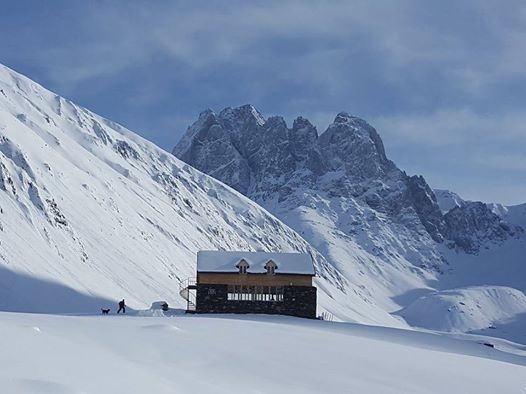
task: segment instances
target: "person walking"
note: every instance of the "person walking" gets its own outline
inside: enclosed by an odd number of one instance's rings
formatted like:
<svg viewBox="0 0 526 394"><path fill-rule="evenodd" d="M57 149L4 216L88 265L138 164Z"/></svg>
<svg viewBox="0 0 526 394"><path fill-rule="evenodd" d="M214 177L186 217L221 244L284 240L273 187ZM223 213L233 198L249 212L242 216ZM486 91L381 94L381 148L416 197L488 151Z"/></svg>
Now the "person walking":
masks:
<svg viewBox="0 0 526 394"><path fill-rule="evenodd" d="M120 302L119 300L118 306L119 304L119 308L117 313L119 314L121 310L125 315L126 310L125 307L126 309L125 301L123 298Z"/></svg>

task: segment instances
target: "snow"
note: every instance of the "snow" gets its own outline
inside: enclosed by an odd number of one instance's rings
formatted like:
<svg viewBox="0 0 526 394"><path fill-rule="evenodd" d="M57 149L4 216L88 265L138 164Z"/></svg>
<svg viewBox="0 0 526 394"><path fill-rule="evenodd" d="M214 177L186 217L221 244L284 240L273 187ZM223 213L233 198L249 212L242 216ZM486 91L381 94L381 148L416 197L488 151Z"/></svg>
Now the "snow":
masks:
<svg viewBox="0 0 526 394"><path fill-rule="evenodd" d="M456 207L460 207L466 201L457 194L451 191L442 189L434 189L433 191L437 200L439 206L442 213L447 213L452 209Z"/></svg>
<svg viewBox="0 0 526 394"><path fill-rule="evenodd" d="M470 287L433 292L420 297L399 313L412 325L435 330L453 332L471 332L488 328L495 329L502 322L514 320L526 314L526 295L522 292L513 288L498 286L476 286ZM522 342L526 343L526 332L521 332L514 333L522 336Z"/></svg>
<svg viewBox="0 0 526 394"><path fill-rule="evenodd" d="M289 226L301 230L300 234L306 239L340 271L348 281L346 289L350 297L350 311L340 309L338 305L330 304L326 307L327 311L343 320L398 327L407 326L400 317L390 314L400 309L401 298L415 289L431 287L427 283L436 281L436 274L427 271L408 262L404 255L412 255L416 258L431 261L437 259L431 239L424 237L418 240L421 245L425 244L429 249L417 248L411 234L401 226L386 226L387 220L383 217L372 213L371 209L365 210L351 200L343 201L339 197L332 198L317 192L316 198L308 197L308 202L303 206L286 206L274 201L266 202L264 207L275 214ZM335 220L340 228L339 232L334 230ZM323 295L318 294L321 300Z"/></svg>
<svg viewBox="0 0 526 394"><path fill-rule="evenodd" d="M317 280L330 295L321 297L321 311L328 304L336 304L344 311L348 309L347 295L341 290L342 276L332 267L296 233L246 197L186 164L125 128L99 116L51 92L20 74L0 65L0 154L0 310L51 313L92 312L114 306L116 301L125 298L130 308L147 308L154 300L166 300L169 305L182 307L185 303L178 293L180 281L195 276L197 250L235 250L307 253L312 256L320 276Z"/></svg>
<svg viewBox="0 0 526 394"><path fill-rule="evenodd" d="M522 393L526 387L526 349L501 340L490 339L495 348L483 345L489 339L482 337L454 337L420 332L282 317L252 316L241 317L213 316L140 317L136 316L59 316L11 313L0 313L0 331L3 341L0 356L0 386L5 393L180 393L376 393L380 394L487 393Z"/></svg>
<svg viewBox="0 0 526 394"><path fill-rule="evenodd" d="M236 266L241 260L245 260L249 265L246 272L253 273L266 273L265 265L272 260L277 266L277 274L296 274L313 275L315 274L311 256L307 254L293 253L278 253L256 252L230 251L199 251L197 255L197 272L239 272Z"/></svg>

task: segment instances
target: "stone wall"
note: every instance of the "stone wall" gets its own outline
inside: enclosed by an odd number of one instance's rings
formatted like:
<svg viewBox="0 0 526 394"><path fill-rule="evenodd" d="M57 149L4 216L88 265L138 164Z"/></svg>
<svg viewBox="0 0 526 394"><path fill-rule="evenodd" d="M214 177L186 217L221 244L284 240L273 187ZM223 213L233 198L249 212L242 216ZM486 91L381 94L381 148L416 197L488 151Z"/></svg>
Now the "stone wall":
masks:
<svg viewBox="0 0 526 394"><path fill-rule="evenodd" d="M284 286L284 292L283 301L278 302L260 301L235 301L227 300L227 285L215 284L197 284L197 302L196 313L246 313L277 314L295 316L309 318L316 318L316 288L308 286Z"/></svg>

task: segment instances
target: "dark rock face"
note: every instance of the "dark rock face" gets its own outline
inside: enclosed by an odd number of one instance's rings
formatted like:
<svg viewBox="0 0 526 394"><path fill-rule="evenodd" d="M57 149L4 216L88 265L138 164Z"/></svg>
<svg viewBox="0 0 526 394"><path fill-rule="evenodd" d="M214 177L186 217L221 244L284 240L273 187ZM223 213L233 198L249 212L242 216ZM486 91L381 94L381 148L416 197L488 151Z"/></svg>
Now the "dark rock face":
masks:
<svg viewBox="0 0 526 394"><path fill-rule="evenodd" d="M321 135L320 140L320 147L330 169L335 170L345 168L347 175L357 180L369 179L384 176L388 170L395 167L387 160L382 142L375 129L363 120L342 112L337 115L333 123L328 128L326 132Z"/></svg>
<svg viewBox="0 0 526 394"><path fill-rule="evenodd" d="M310 189L325 191L333 197L345 197L362 198L370 207L396 216L405 208L411 207L418 215L432 236L438 240L443 223L433 193L423 178L414 179L408 177L387 159L382 141L375 129L363 120L343 112L338 114L325 133L319 136L315 127L306 118L298 117L289 130L282 117L270 117L266 121L254 107L247 105L235 109L226 108L217 115L209 110L202 113L173 151L175 155L202 171L218 179L255 200L260 202L276 196L282 201L295 190Z"/></svg>
<svg viewBox="0 0 526 394"><path fill-rule="evenodd" d="M275 201L283 207L311 206L313 200L340 198L347 205L361 206L388 217L390 222L401 224L418 238L424 230L436 243L448 239L457 247L471 253L476 252L479 243L474 238L501 240L519 231L498 220L496 215L478 205L450 211L445 217L441 212L434 193L422 176L408 176L386 157L384 146L376 130L364 120L343 112L339 113L324 133L319 136L315 127L306 118L298 117L289 129L282 117L276 116L265 119L251 104L236 108L226 108L217 115L209 110L202 113L173 151L176 156L202 171L229 185L264 206L270 201ZM348 226L339 218L334 218L335 226ZM482 233L483 226L489 226L489 230ZM334 212L335 217L347 214Z"/></svg>
<svg viewBox="0 0 526 394"><path fill-rule="evenodd" d="M446 226L436 200L436 198L433 192L422 176L413 176L407 178L407 186L408 184L406 199L410 200L410 206L414 207L417 214L423 225L434 240L440 242L442 241Z"/></svg>
<svg viewBox="0 0 526 394"><path fill-rule="evenodd" d="M220 120L212 111L204 111L200 116L197 122L187 131L191 133L187 150L179 152L178 155L181 159L187 162L197 161L194 166L218 179L229 179L229 185L244 194L248 191L248 186L250 183L250 169L247 161L237 149L230 137L228 130L223 127L219 121ZM228 162L224 160L228 158Z"/></svg>
<svg viewBox="0 0 526 394"><path fill-rule="evenodd" d="M446 235L447 239L451 240L454 246L470 253L477 253L482 245L488 241L495 242L501 242L511 237L518 237L525 231L520 227L506 223L485 204L481 202L465 202L460 206L452 209L444 215L446 226Z"/></svg>

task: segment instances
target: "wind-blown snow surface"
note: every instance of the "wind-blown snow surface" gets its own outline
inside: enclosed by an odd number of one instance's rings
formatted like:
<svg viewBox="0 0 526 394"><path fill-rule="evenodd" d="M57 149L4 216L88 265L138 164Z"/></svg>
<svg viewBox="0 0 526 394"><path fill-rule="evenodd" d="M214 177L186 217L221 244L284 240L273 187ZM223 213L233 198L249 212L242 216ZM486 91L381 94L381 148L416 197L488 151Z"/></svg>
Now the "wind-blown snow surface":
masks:
<svg viewBox="0 0 526 394"><path fill-rule="evenodd" d="M458 339L442 335L387 328L279 317L256 317L230 318L225 316L158 318L119 316L77 317L0 313L0 332L3 341L0 356L0 386L5 393L186 393L342 393L409 394L522 393L526 387L526 348L504 341L491 339L494 349L484 345L486 338L466 337Z"/></svg>
<svg viewBox="0 0 526 394"><path fill-rule="evenodd" d="M178 293L179 280L195 275L196 251L204 249L283 251L311 253L315 259L322 307L329 303L344 311L349 303L341 290L346 283L337 272L299 236L250 200L210 177L199 172L126 129L56 95L4 66L0 66L0 310L41 312L92 311L124 297L131 307L144 307L159 299L165 299L172 305L183 305Z"/></svg>

